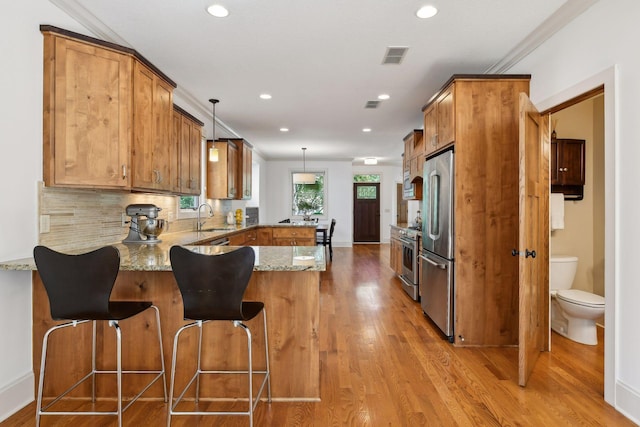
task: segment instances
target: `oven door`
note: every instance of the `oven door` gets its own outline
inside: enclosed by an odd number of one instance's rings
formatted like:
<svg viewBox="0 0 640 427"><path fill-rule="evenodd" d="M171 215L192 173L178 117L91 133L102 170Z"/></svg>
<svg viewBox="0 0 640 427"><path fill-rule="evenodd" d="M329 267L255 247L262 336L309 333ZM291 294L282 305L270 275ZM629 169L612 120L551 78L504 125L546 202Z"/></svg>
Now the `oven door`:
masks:
<svg viewBox="0 0 640 427"><path fill-rule="evenodd" d="M417 285L418 281L417 274L417 242L412 240L406 239L401 239L402 247L402 275L404 279L413 285Z"/></svg>

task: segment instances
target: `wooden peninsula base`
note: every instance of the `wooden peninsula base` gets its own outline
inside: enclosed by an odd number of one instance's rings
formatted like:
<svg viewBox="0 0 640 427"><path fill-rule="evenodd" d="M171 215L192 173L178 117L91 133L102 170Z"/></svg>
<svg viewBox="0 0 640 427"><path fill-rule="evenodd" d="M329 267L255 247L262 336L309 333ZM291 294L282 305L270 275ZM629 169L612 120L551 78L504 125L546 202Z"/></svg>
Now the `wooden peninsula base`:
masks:
<svg viewBox="0 0 640 427"><path fill-rule="evenodd" d="M244 299L263 301L267 312L268 335L272 382L272 395L274 400L320 400L318 335L320 271L254 271ZM167 387L169 382L174 333L184 325L182 299L172 272L168 271L120 271L111 300L150 300L160 309ZM54 333L50 339L44 396L52 396L63 391L90 370L91 328L89 323ZM204 329L203 369L246 369L246 334L240 329L234 328L231 322L210 322ZM154 369L160 365L156 328L152 309L141 315L120 323L123 339L123 369ZM49 327L54 324L50 316L48 299L38 273L33 271L33 364L37 383L39 374L43 337ZM197 335L197 327L182 336L179 348L176 390L187 382L195 370ZM246 375L234 376L233 380L216 376L201 383L201 397L237 397L246 394ZM105 325L98 325L97 362L99 369L115 369L115 332ZM262 316L258 317L247 323L254 337L253 356L256 369L264 367ZM123 381L123 396L133 396L150 378L135 376L125 377ZM97 381L97 396L115 396L115 377L111 375ZM156 383L141 398L162 398L162 384ZM90 383L88 382L73 392L72 396L90 396Z"/></svg>

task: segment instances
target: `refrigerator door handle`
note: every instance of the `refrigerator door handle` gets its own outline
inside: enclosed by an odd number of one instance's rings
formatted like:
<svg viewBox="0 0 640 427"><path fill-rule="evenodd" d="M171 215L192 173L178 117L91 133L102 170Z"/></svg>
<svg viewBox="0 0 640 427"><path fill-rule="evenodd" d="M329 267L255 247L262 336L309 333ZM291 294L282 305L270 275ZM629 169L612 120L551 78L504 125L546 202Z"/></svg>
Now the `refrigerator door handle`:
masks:
<svg viewBox="0 0 640 427"><path fill-rule="evenodd" d="M447 269L447 265L445 264L438 263L428 258L421 255L421 258L432 265L438 268L445 270Z"/></svg>
<svg viewBox="0 0 640 427"><path fill-rule="evenodd" d="M429 194L430 198L429 202L428 234L431 239L436 240L440 237L440 220L439 216L440 208L440 180L441 178L437 171L432 171L429 177Z"/></svg>

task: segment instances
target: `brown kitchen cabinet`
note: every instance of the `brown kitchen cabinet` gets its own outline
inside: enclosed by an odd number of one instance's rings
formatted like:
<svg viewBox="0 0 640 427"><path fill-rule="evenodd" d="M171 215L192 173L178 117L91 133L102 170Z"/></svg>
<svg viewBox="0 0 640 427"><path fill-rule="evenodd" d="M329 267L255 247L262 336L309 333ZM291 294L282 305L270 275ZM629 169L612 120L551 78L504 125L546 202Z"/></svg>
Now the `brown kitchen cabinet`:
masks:
<svg viewBox="0 0 640 427"><path fill-rule="evenodd" d="M272 246L314 246L316 243L316 232L315 228L309 227L274 227L272 230Z"/></svg>
<svg viewBox="0 0 640 427"><path fill-rule="evenodd" d="M451 144L455 141L455 111L454 96L455 82L453 82L439 93L432 102L423 108L424 116L424 154L429 155Z"/></svg>
<svg viewBox="0 0 640 427"><path fill-rule="evenodd" d="M171 188L170 161L173 109L173 87L151 69L139 61L135 61L133 77L133 105L134 111L132 157L132 187L139 190L169 192Z"/></svg>
<svg viewBox="0 0 640 427"><path fill-rule="evenodd" d="M46 186L121 189L129 189L131 185L130 160L132 114L132 76L133 58L129 55L81 41L77 41L57 32L55 27L41 26L44 37L44 88L43 119L43 178Z"/></svg>
<svg viewBox="0 0 640 427"><path fill-rule="evenodd" d="M271 228L258 228L257 233L257 245L260 246L272 246L272 238L273 234Z"/></svg>
<svg viewBox="0 0 640 427"><path fill-rule="evenodd" d="M392 270L397 274L395 275L401 276L402 272L402 245L400 239L400 233L398 228L391 226L390 231L390 266Z"/></svg>
<svg viewBox="0 0 640 427"><path fill-rule="evenodd" d="M192 195L199 195L201 190L201 150L202 127L204 124L179 107L174 105L173 117L171 151L170 160L171 192L175 194Z"/></svg>
<svg viewBox="0 0 640 427"><path fill-rule="evenodd" d="M567 199L579 200L583 198L583 187L585 183L585 140L564 138L562 139L552 139L550 146L551 191L564 193Z"/></svg>
<svg viewBox="0 0 640 427"><path fill-rule="evenodd" d="M227 197L218 197L221 198L227 198L243 200L251 199L252 195L252 145L242 138L222 138L215 141L218 143L228 143L237 148L237 154L235 157L235 164L230 166L228 170L233 170L234 177L229 179L234 179L234 185L229 188ZM229 159L229 162L234 161ZM219 191L217 194L221 194Z"/></svg>
<svg viewBox="0 0 640 427"><path fill-rule="evenodd" d="M511 250L518 247L519 201L518 183L519 169L519 93L529 94L530 75L454 75L423 109L425 116L425 150L433 155L454 146L454 188L453 192L454 242L454 283L453 306L455 310L453 320L454 346L517 346L519 337L519 280L518 257L512 256Z"/></svg>
<svg viewBox="0 0 640 427"><path fill-rule="evenodd" d="M177 85L140 55L135 50L52 26L42 25L40 29L44 37L43 169L44 185L85 188L103 188L167 192L171 191L170 156L173 122L173 90Z"/></svg>
<svg viewBox="0 0 640 427"><path fill-rule="evenodd" d="M237 188L238 148L235 143L230 140L218 140L214 142L210 140L207 143L207 150L213 146L218 149L218 162L207 161L207 198L212 199L235 199L237 195Z"/></svg>
<svg viewBox="0 0 640 427"><path fill-rule="evenodd" d="M412 196L408 196L406 192L403 199L408 200L422 200L422 192L424 153L424 145L423 132L420 128L412 131L403 138L405 150L403 157L404 171L404 175L408 174L410 183L414 185L414 191L411 192Z"/></svg>

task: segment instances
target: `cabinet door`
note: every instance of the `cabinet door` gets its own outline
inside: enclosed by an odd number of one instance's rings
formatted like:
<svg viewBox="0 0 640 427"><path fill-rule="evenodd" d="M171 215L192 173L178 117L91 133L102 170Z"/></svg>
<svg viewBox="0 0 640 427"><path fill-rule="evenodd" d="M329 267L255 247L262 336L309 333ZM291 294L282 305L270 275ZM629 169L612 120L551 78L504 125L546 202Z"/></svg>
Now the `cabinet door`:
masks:
<svg viewBox="0 0 640 427"><path fill-rule="evenodd" d="M561 180L563 185L585 185L585 153L584 140L562 140L562 167Z"/></svg>
<svg viewBox="0 0 640 427"><path fill-rule="evenodd" d="M114 188L125 189L130 187L131 101L131 77L132 57L94 46L62 38L45 35L44 88L43 176L46 186L63 186L97 188Z"/></svg>
<svg viewBox="0 0 640 427"><path fill-rule="evenodd" d="M178 112L174 110L172 117L172 136L170 154L170 171L171 183L170 190L175 193L181 193L182 185L181 167L182 155L182 115Z"/></svg>
<svg viewBox="0 0 640 427"><path fill-rule="evenodd" d="M454 87L452 86L447 90L438 98L437 105L437 148L441 148L447 146L455 141L455 125L454 102Z"/></svg>
<svg viewBox="0 0 640 427"><path fill-rule="evenodd" d="M202 129L199 124L191 122L188 147L189 167L188 165L189 173L189 178L188 187L185 192L188 194L199 195L201 192L201 157Z"/></svg>
<svg viewBox="0 0 640 427"><path fill-rule="evenodd" d="M173 114L172 87L157 76L147 67L136 61L134 65L134 118L133 131L134 135L132 155L133 171L132 186L140 189L162 191L167 191L171 189L170 174L170 140L172 135L171 128Z"/></svg>
<svg viewBox="0 0 640 427"><path fill-rule="evenodd" d="M229 144L228 145L227 175L228 176L227 181L228 186L227 188L228 198L236 198L238 195L237 183L238 161L238 149L235 145Z"/></svg>
<svg viewBox="0 0 640 427"><path fill-rule="evenodd" d="M271 246L272 244L272 230L269 228L259 228L257 232L258 239L258 243L256 243L260 246Z"/></svg>
<svg viewBox="0 0 640 427"><path fill-rule="evenodd" d="M426 156L434 152L437 148L437 105L438 104L434 103L425 110L424 115L424 132L423 136L424 146L424 152Z"/></svg>
<svg viewBox="0 0 640 427"><path fill-rule="evenodd" d="M251 147L247 144L243 142L242 157L242 169L241 173L242 179L241 191L242 193L240 199L250 199L252 196L252 152Z"/></svg>

